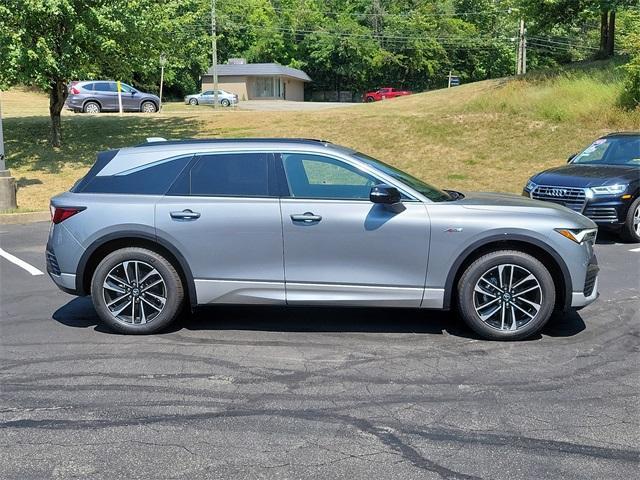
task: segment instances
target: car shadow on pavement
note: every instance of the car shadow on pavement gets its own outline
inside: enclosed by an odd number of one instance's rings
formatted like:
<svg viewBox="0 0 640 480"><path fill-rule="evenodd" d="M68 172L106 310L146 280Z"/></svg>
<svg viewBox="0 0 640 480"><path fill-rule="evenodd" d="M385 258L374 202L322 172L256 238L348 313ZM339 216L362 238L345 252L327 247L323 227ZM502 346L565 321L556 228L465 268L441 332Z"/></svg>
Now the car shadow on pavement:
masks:
<svg viewBox="0 0 640 480"><path fill-rule="evenodd" d="M199 331L232 331L298 332L391 333L407 333L441 335L445 333L458 337L480 340L482 339L466 326L455 312L397 308L332 307L226 306L199 307L194 313L184 312L180 319L167 329L164 333L178 332L182 330ZM66 326L77 328L86 328L95 327L96 332L116 334L101 324L89 297L80 297L72 300L57 310L53 315L53 319ZM578 312L571 311L567 313L556 313L542 331L527 340L539 340L542 336L559 337L571 337L586 329L585 324Z"/></svg>

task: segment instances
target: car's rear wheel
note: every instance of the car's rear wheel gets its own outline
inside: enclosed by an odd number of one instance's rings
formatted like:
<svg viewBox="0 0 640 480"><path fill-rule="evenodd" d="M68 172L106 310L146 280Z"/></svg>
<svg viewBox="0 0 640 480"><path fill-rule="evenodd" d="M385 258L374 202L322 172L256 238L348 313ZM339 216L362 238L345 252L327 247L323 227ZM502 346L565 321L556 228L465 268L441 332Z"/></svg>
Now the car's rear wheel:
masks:
<svg viewBox="0 0 640 480"><path fill-rule="evenodd" d="M112 329L120 333L133 334L149 334L162 330L175 320L180 312L184 297L184 290L179 274L168 260L156 252L142 248L132 247L117 250L108 255L100 262L93 275L91 287L91 294L94 306L101 320Z"/></svg>
<svg viewBox="0 0 640 480"><path fill-rule="evenodd" d="M83 109L84 112L93 114L100 113L101 109L100 105L97 102L93 101L89 101L84 104Z"/></svg>
<svg viewBox="0 0 640 480"><path fill-rule="evenodd" d="M624 240L635 243L640 243L640 196L631 205L627 213L627 217L621 233Z"/></svg>
<svg viewBox="0 0 640 480"><path fill-rule="evenodd" d="M141 111L144 113L155 113L157 110L156 104L150 101L146 101L142 103L141 107Z"/></svg>
<svg viewBox="0 0 640 480"><path fill-rule="evenodd" d="M528 337L538 332L548 321L553 311L555 303L555 285L549 270L538 260L532 256L523 252L514 250L500 250L483 255L468 266L462 275L458 284L458 306L462 317L473 330L484 338L500 340L516 340Z"/></svg>
<svg viewBox="0 0 640 480"><path fill-rule="evenodd" d="M194 98L193 98L189 100L189 104L193 106L199 105L198 104L198 100Z"/></svg>
<svg viewBox="0 0 640 480"><path fill-rule="evenodd" d="M230 105L230 101L227 99L222 99L221 101L221 105L225 107L229 107Z"/></svg>

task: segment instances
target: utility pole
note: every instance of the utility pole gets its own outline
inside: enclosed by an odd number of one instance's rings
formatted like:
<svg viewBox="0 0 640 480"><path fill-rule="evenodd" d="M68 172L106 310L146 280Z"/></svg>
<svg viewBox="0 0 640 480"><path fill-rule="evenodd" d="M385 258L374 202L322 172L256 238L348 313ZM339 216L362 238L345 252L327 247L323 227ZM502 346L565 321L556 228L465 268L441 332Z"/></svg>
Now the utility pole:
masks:
<svg viewBox="0 0 640 480"><path fill-rule="evenodd" d="M161 54L159 60L161 68L160 88L159 91L159 111L161 110L162 106L163 84L164 71L164 67L166 62L166 58L164 54Z"/></svg>
<svg viewBox="0 0 640 480"><path fill-rule="evenodd" d="M16 197L16 188L15 179L6 168L4 145L2 122L2 93L0 90L0 210L8 210L17 208Z"/></svg>
<svg viewBox="0 0 640 480"><path fill-rule="evenodd" d="M517 55L516 74L518 75L522 75L526 74L526 31L525 26L524 19L520 19L519 39Z"/></svg>
<svg viewBox="0 0 640 480"><path fill-rule="evenodd" d="M211 24L212 46L212 69L213 77L214 99L214 108L218 108L218 85L217 62L217 46L216 23L216 0L212 0L211 7Z"/></svg>

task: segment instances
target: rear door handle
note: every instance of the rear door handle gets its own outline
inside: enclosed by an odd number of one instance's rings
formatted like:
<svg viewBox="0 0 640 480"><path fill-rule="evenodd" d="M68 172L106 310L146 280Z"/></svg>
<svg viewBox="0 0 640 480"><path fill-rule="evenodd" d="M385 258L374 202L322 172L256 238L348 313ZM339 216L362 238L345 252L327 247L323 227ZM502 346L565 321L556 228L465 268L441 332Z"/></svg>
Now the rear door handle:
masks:
<svg viewBox="0 0 640 480"><path fill-rule="evenodd" d="M290 214L292 221L296 222L311 223L315 223L319 222L323 219L320 215L316 215L310 212L306 212L303 214Z"/></svg>
<svg viewBox="0 0 640 480"><path fill-rule="evenodd" d="M189 209L186 209L182 211L176 211L170 212L170 214L171 218L175 219L190 220L194 220L199 218L201 214L197 212L193 212L193 211Z"/></svg>

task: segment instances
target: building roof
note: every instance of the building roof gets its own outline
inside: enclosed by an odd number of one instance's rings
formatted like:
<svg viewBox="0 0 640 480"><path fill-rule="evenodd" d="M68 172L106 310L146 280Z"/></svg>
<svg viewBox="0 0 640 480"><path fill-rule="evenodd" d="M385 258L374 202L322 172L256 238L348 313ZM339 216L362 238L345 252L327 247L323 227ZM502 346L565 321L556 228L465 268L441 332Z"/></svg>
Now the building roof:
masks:
<svg viewBox="0 0 640 480"><path fill-rule="evenodd" d="M273 63L248 63L246 64L222 64L217 66L218 76L276 76L278 75L292 77L307 82L311 82L311 78L306 73L301 70ZM213 68L211 67L207 70L207 75L213 75Z"/></svg>

